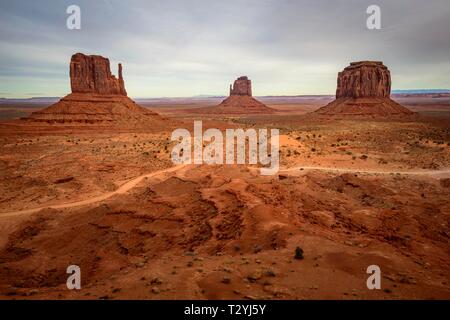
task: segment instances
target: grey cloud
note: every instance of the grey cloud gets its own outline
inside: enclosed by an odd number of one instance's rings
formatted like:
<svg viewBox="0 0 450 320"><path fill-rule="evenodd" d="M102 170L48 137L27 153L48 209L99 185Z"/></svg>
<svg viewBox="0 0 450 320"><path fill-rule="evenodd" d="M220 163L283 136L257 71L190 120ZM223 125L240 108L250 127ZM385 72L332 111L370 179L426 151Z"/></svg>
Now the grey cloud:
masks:
<svg viewBox="0 0 450 320"><path fill-rule="evenodd" d="M276 0L244 0L216 1L209 0L123 1L76 1L82 11L82 30L66 30L66 7L75 1L26 1L20 0L0 4L0 86L9 77L14 79L13 84L8 83L8 89L19 93L28 92L27 86L35 86L36 79L44 78L61 83L56 90L68 89L68 60L75 51L108 56L112 63L123 62L127 88L132 96L172 96L202 94L225 94L229 83L237 76L247 73L253 80L256 94L334 93L336 73L351 61L365 59L383 60L392 71L395 88L413 88L450 87L450 35L450 7L447 0L420 1L416 0L338 0L334 1ZM365 26L366 9L369 4L379 4L382 10L382 30L369 31ZM46 87L45 95L52 95L51 87Z"/></svg>

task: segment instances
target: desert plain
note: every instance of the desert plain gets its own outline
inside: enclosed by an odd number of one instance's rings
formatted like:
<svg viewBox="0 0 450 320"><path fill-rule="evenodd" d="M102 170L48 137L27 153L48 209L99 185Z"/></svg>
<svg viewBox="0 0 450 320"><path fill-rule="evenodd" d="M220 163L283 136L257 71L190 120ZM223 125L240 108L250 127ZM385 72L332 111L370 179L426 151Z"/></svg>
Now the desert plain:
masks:
<svg viewBox="0 0 450 320"><path fill-rule="evenodd" d="M160 118L151 123L118 127L96 124L51 124L17 119L49 105L19 102L0 104L0 299L450 299L450 104L450 97L445 95L394 95L393 99L415 112L415 116L378 118L366 117L346 118L319 116L313 112L333 100L331 96L264 97L259 100L276 111L271 114L230 115L201 113L198 109L217 105L221 98L151 99L137 102L142 106L158 113ZM274 176L261 176L253 165L174 165L171 160L171 132L177 128L192 129L193 120L202 120L204 128L280 128L280 171ZM382 290L369 290L366 285L368 265L379 265L382 276ZM67 290L68 265L78 265L81 269L81 290Z"/></svg>

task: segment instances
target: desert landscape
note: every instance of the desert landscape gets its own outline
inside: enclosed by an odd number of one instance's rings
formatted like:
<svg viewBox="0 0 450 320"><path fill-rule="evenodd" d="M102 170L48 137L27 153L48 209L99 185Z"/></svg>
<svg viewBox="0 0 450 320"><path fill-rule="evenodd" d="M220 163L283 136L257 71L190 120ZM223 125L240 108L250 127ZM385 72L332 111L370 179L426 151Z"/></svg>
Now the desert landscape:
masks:
<svg viewBox="0 0 450 320"><path fill-rule="evenodd" d="M252 87L258 83L240 75L231 87L229 97L170 98L133 100L128 97L120 64L117 78L111 74L109 59L103 57L73 54L70 64L71 93L59 100L45 101L1 100L0 109L0 299L407 299L450 299L450 205L450 94L392 94L389 70L382 62L364 61L353 63L337 76L337 96L280 96L252 97ZM177 128L193 129L193 120L201 120L205 128L278 128L280 132L280 168L277 175L261 176L256 165L219 165L173 164L171 133ZM382 290L369 290L366 285L368 265L378 265L382 273ZM77 264L82 271L81 290L68 290L66 267Z"/></svg>

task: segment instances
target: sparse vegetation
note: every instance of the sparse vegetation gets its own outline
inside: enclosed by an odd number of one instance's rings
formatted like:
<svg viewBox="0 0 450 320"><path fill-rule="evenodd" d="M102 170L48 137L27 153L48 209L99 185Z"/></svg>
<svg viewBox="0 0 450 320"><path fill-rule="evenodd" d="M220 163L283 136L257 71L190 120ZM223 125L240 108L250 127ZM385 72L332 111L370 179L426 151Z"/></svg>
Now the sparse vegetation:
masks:
<svg viewBox="0 0 450 320"><path fill-rule="evenodd" d="M304 255L303 249L297 246L295 250L295 253L294 258L298 260L300 260L304 259L303 253Z"/></svg>

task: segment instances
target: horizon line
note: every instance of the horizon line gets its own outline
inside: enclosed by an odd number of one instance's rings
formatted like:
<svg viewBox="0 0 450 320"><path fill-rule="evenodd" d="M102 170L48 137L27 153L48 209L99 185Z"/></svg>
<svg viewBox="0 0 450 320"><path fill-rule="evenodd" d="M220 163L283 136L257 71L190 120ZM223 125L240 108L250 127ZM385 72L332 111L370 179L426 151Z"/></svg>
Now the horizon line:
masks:
<svg viewBox="0 0 450 320"><path fill-rule="evenodd" d="M185 96L150 96L146 97L138 96L129 96L130 98L135 99L141 100L146 99L175 99L198 98L223 98L229 96L227 95L201 94L195 94L197 95ZM450 93L450 89L392 89L390 94L414 93L433 94ZM329 93L327 94L309 94L275 95L271 94L267 95L254 95L254 97L264 98L265 97L294 97L317 96L335 96L335 93ZM43 99L60 99L66 95L60 96L42 96L20 97L6 97L2 96L0 99L7 100L20 100Z"/></svg>

